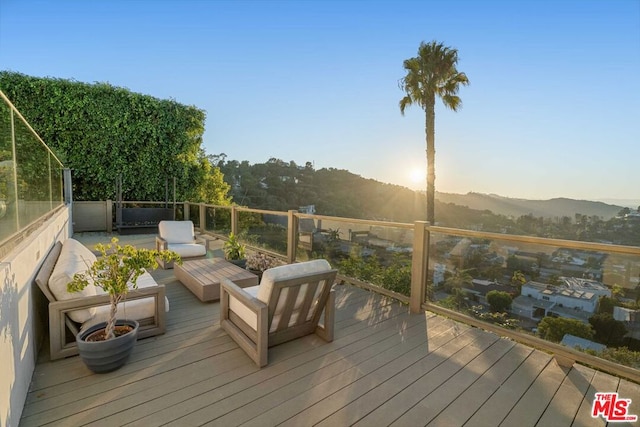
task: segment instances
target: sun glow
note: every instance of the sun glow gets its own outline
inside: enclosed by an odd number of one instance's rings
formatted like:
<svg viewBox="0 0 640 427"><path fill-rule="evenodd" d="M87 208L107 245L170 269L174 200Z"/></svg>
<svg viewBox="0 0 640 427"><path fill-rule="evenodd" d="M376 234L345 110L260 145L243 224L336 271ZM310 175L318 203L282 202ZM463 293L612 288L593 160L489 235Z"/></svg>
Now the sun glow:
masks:
<svg viewBox="0 0 640 427"><path fill-rule="evenodd" d="M409 176L410 180L413 185L422 184L425 182L426 178L426 174L425 170L415 167L417 168L412 168L409 172Z"/></svg>

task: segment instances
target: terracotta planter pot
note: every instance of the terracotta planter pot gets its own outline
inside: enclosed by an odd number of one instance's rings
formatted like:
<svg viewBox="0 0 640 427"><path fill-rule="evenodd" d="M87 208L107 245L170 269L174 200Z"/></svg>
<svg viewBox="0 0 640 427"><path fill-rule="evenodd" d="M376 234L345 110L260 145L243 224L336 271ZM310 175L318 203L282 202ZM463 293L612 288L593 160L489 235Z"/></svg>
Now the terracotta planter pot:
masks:
<svg viewBox="0 0 640 427"><path fill-rule="evenodd" d="M129 357L136 343L139 325L137 321L133 320L116 320L116 326L129 326L133 329L129 332L113 339L100 341L86 341L87 337L96 332L102 330L106 327L106 322L99 323L80 333L76 336L76 341L81 359L90 370L96 373L104 373L113 371L123 366Z"/></svg>

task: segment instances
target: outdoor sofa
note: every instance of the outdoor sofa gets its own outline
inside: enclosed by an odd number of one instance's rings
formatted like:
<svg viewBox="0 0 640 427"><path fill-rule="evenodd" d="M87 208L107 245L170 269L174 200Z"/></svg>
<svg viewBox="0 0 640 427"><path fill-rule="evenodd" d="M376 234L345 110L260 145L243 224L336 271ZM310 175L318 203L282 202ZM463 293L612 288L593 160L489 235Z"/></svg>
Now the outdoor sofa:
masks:
<svg viewBox="0 0 640 427"><path fill-rule="evenodd" d="M45 259L35 279L36 283L48 300L50 355L51 360L77 355L75 340L77 333L91 326L108 319L110 307L110 298L101 288L91 285L80 292L68 293L67 284L72 280L75 273L83 272L96 260L96 256L86 247L75 239L68 239L63 243L56 242ZM149 273L146 272L137 279L138 289L129 290L125 300L118 305L118 318L138 320L140 324L138 339L165 333L166 328L165 323L165 313L169 311L169 302L165 295L165 285L158 285Z"/></svg>

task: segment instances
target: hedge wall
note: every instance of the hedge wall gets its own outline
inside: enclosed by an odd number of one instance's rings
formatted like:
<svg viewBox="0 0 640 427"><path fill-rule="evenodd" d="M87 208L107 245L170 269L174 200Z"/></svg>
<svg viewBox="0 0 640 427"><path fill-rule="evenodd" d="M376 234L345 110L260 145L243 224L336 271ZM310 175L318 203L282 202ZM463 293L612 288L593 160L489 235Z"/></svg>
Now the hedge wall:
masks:
<svg viewBox="0 0 640 427"><path fill-rule="evenodd" d="M38 78L4 71L0 73L0 88L48 145L73 172L74 200L103 200L116 198L116 177L123 176L123 200L161 201L165 199L165 182L168 177L170 193L176 177L177 200L203 201L213 203L228 204L227 192L229 188L222 178L222 174L208 162L201 144L204 130L205 112L193 106L185 106L173 100L162 100L103 83L90 84L54 78Z"/></svg>

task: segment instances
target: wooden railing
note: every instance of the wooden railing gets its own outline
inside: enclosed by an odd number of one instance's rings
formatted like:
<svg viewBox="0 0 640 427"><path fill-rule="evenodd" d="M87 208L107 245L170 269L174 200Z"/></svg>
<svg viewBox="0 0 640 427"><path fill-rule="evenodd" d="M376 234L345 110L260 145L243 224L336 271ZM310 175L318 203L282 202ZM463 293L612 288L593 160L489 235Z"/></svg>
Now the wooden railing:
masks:
<svg viewBox="0 0 640 427"><path fill-rule="evenodd" d="M435 262L430 253L435 236L445 235L478 240L501 241L519 245L537 245L543 247L599 252L627 257L633 260L633 266L640 271L640 247L514 235L432 226L424 221L416 221L412 224L306 214L295 211L273 211L233 206L222 206L203 204L194 204L186 202L178 204L176 219L192 219L200 232L224 239L229 232L240 234L239 214L244 213L277 217L286 229L286 251L278 255L289 263L296 262L299 248L300 220L312 220L316 223L347 224L354 228L389 228L399 230L411 237L411 283L409 296L402 295L371 283L348 277L340 276L344 280L392 297L409 304L411 312L418 313L424 310L432 311L478 327L493 331L501 335L554 354L562 363L577 361L640 383L640 375L637 370L598 358L570 348L549 342L524 332L519 332L488 323L460 312L446 309L427 300L427 287L431 285L429 263ZM217 230L208 229L206 217L212 212L228 212L228 220ZM358 235L362 231L355 230L352 235ZM264 248L253 248L264 251Z"/></svg>

